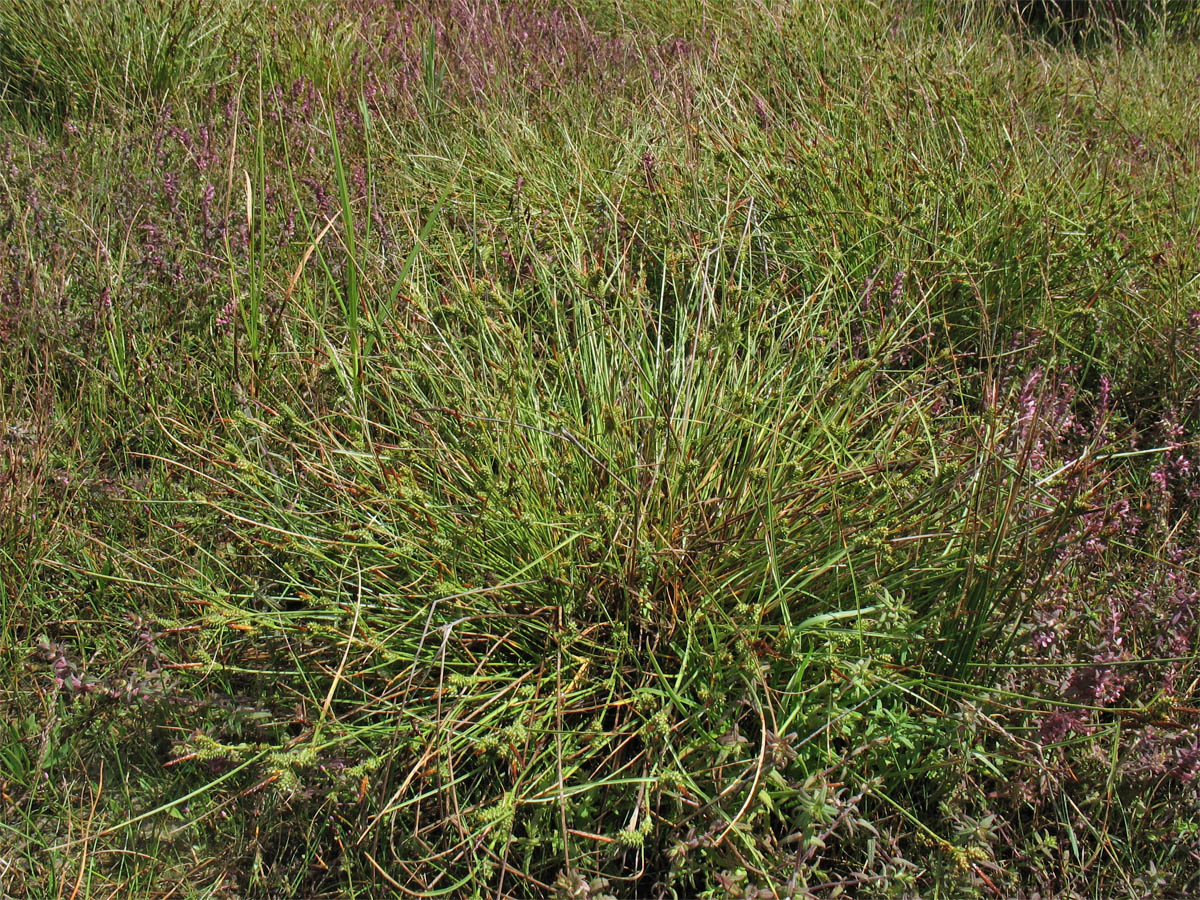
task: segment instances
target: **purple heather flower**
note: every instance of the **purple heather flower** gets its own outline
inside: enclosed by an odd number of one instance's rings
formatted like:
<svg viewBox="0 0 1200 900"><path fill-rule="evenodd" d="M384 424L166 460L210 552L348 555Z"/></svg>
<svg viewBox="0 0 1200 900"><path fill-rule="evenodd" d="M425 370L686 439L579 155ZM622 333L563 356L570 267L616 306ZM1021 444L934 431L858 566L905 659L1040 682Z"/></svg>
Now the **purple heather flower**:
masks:
<svg viewBox="0 0 1200 900"><path fill-rule="evenodd" d="M190 132L178 126L171 126L168 130L168 135L179 142L186 150L192 149L192 138Z"/></svg>
<svg viewBox="0 0 1200 900"><path fill-rule="evenodd" d="M1087 666L1073 675L1068 685L1068 695L1103 705L1114 702L1120 698L1124 690L1124 685L1119 676L1109 663L1114 660L1110 658L1101 658L1096 664Z"/></svg>
<svg viewBox="0 0 1200 900"><path fill-rule="evenodd" d="M173 171L169 171L164 174L162 188L164 196L167 198L171 212L178 212L179 182L178 175Z"/></svg>
<svg viewBox="0 0 1200 900"><path fill-rule="evenodd" d="M232 324L236 310L236 298L231 298L223 307L216 317L216 325L219 331L223 333L227 331Z"/></svg>
<svg viewBox="0 0 1200 900"><path fill-rule="evenodd" d="M211 147L211 137L208 129L206 125L201 125L197 131L197 139L199 146L196 155L196 166L202 171L206 171L210 164L215 158L215 154Z"/></svg>
<svg viewBox="0 0 1200 900"><path fill-rule="evenodd" d="M1039 729L1039 738L1042 744L1052 744L1060 742L1072 734L1089 734L1094 728L1085 724L1075 711L1063 710L1057 710L1045 719Z"/></svg>
<svg viewBox="0 0 1200 900"><path fill-rule="evenodd" d="M770 126L770 115L767 106L760 97L755 96L753 100L755 110L759 120L760 127L765 130Z"/></svg>
<svg viewBox="0 0 1200 900"><path fill-rule="evenodd" d="M1192 781L1200 770L1200 742L1194 737L1190 745L1176 749L1175 763L1170 772L1173 777L1185 783Z"/></svg>
<svg viewBox="0 0 1200 900"><path fill-rule="evenodd" d="M211 183L206 183L201 195L200 205L203 224L206 232L213 226L212 212L212 205L215 195L215 186Z"/></svg>
<svg viewBox="0 0 1200 900"><path fill-rule="evenodd" d="M1164 464L1156 468L1150 475L1151 480L1158 489L1161 494L1165 495L1169 493L1169 489L1170 475L1168 467Z"/></svg>
<svg viewBox="0 0 1200 900"><path fill-rule="evenodd" d="M893 307L897 304L902 297L906 278L906 273L902 270L898 270L894 277L890 295L890 302Z"/></svg>

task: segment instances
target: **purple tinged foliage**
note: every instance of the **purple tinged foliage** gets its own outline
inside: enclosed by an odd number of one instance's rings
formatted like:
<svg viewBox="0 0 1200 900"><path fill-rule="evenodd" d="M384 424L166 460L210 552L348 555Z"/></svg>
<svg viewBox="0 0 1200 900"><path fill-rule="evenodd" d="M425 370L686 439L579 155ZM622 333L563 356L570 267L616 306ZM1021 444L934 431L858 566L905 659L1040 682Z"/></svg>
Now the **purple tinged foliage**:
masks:
<svg viewBox="0 0 1200 900"><path fill-rule="evenodd" d="M1193 737L1190 743L1176 748L1174 762L1169 774L1176 779L1183 782L1192 782L1200 770L1200 739Z"/></svg>
<svg viewBox="0 0 1200 900"><path fill-rule="evenodd" d="M1043 722L1038 732L1039 739L1044 743L1050 744L1062 742L1074 734L1090 734L1094 729L1085 723L1079 714L1073 711L1059 710L1048 716Z"/></svg>
<svg viewBox="0 0 1200 900"><path fill-rule="evenodd" d="M1061 472L1050 488L1064 507L1077 510L1060 539L1052 570L1030 593L1040 598L1032 611L1026 650L1032 660L1046 662L1046 668L1026 668L1012 686L1020 692L1068 702L1038 720L1035 733L1042 745L1054 746L1104 726L1107 708L1146 708L1166 701L1171 728L1156 726L1152 717L1126 720L1119 755L1121 770L1133 778L1168 776L1179 783L1192 783L1198 768L1194 734L1198 716L1189 704L1172 705L1186 688L1180 681L1184 661L1195 654L1200 594L1194 560L1200 558L1200 536L1184 510L1196 498L1195 436L1173 412L1143 426L1144 445L1163 448L1142 469L1151 491L1139 487L1136 464L1106 465L1096 459L1124 430L1128 441L1136 435L1114 424L1129 413L1111 376L1101 375L1093 399L1078 392L1074 370L1051 371L1035 365L1020 380L1016 394L1010 454L1026 453L1033 473Z"/></svg>
<svg viewBox="0 0 1200 900"><path fill-rule="evenodd" d="M91 694L126 703L148 700L170 699L166 674L162 666L161 653L156 643L158 635L149 629L140 617L133 616L130 620L136 630L131 644L135 658L120 674L106 678L97 678L87 674L70 653L66 646L49 638L43 638L37 645L38 654L49 665L55 687L70 697Z"/></svg>

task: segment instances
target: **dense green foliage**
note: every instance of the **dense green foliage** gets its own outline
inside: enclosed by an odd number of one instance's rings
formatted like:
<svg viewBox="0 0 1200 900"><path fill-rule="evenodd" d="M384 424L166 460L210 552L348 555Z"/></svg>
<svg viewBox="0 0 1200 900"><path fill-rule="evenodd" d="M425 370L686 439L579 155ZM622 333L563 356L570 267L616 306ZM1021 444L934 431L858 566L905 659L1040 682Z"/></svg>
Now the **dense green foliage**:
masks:
<svg viewBox="0 0 1200 900"><path fill-rule="evenodd" d="M12 897L770 897L1173 896L1200 888L1197 650L1200 579L1200 53L1183 15L1095 25L1087 41L1058 41L998 3L963 9L932 3L583 4L329 1L317 4L68 3L16 0L0 11L0 845L1 885Z"/></svg>

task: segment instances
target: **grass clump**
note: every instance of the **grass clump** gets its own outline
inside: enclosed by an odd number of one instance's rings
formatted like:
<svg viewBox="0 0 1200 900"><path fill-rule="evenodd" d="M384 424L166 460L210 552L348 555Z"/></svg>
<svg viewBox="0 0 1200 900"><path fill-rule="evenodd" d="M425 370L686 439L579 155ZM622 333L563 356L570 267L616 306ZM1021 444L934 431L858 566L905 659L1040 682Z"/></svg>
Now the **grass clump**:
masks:
<svg viewBox="0 0 1200 900"><path fill-rule="evenodd" d="M110 115L113 111L169 102L176 92L231 79L232 59L242 41L251 5L236 2L204 3L197 0L110 0L58 3L26 0L6 5L0 13L0 89L13 113L43 123L61 123L66 116Z"/></svg>
<svg viewBox="0 0 1200 900"><path fill-rule="evenodd" d="M242 78L208 85L197 67L171 81L168 109L119 90L65 128L12 111L0 150L1 233L0 632L6 674L0 845L13 895L708 897L1145 895L1194 887L1197 360L1195 117L1180 116L1200 61L1187 39L1082 48L1021 43L1001 26L905 3L703 8L672 22L653 10L353 2L252 26L278 39Z"/></svg>

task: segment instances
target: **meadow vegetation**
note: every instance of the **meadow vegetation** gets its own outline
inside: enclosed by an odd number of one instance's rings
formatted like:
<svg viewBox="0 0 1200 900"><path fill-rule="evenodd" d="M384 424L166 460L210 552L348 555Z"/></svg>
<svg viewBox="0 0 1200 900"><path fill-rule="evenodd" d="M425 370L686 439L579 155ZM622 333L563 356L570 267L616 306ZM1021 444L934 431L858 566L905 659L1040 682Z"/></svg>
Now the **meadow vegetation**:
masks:
<svg viewBox="0 0 1200 900"><path fill-rule="evenodd" d="M0 12L0 888L11 898L458 897L1169 897L1200 891L1200 665L1200 48L1186 3L1131 17L1111 4L1069 22L1039 3L902 0L706 2L395 1L9 0Z"/></svg>

